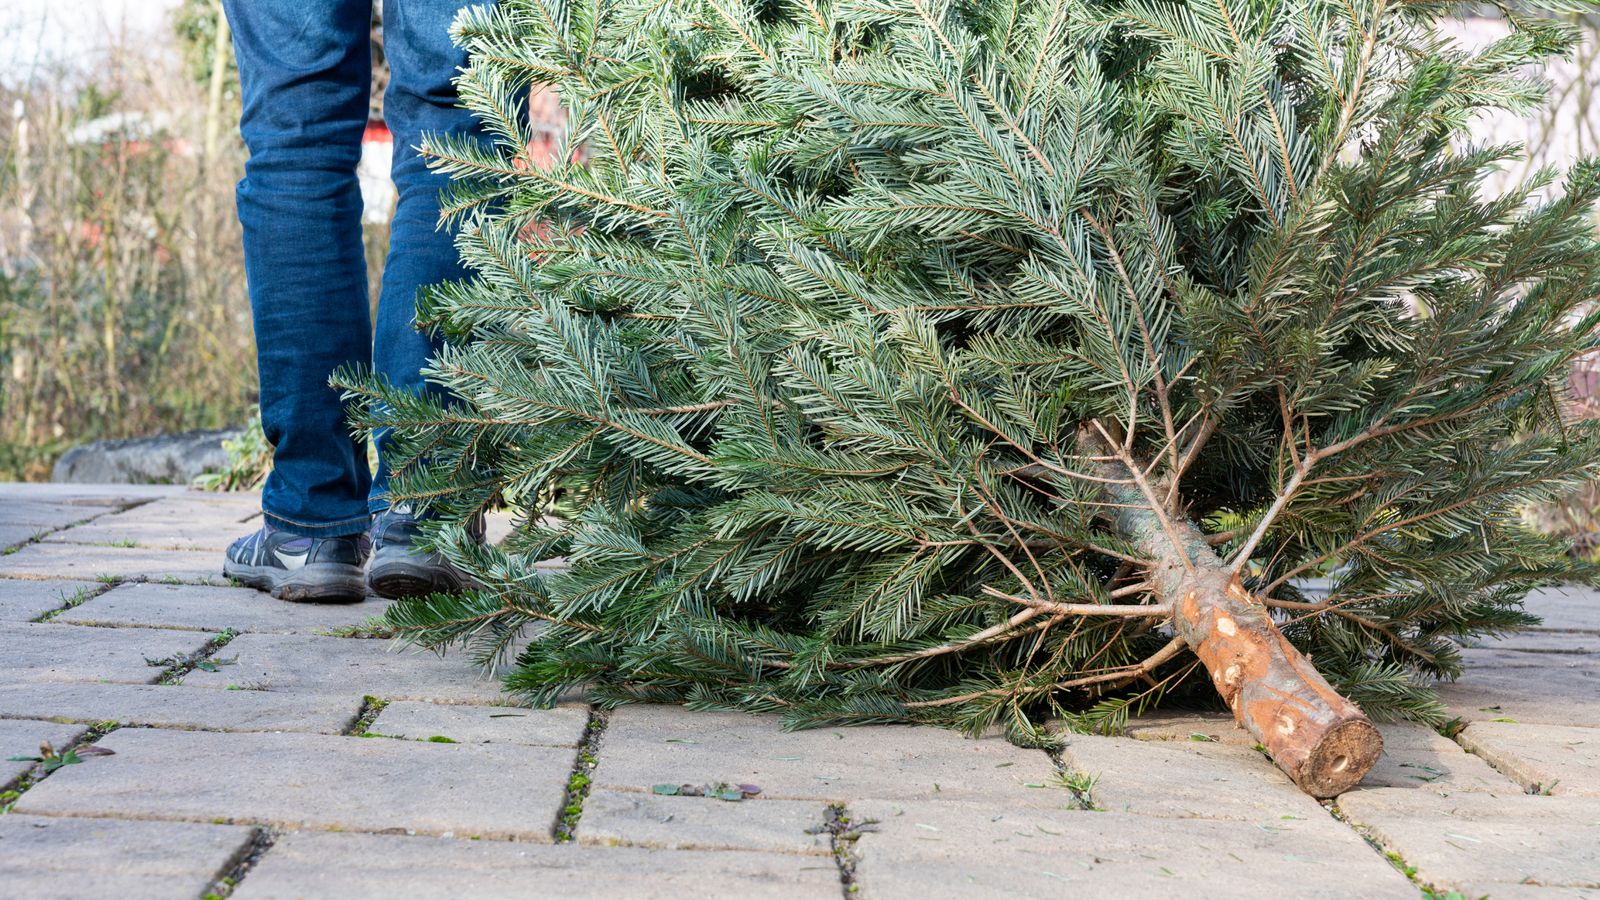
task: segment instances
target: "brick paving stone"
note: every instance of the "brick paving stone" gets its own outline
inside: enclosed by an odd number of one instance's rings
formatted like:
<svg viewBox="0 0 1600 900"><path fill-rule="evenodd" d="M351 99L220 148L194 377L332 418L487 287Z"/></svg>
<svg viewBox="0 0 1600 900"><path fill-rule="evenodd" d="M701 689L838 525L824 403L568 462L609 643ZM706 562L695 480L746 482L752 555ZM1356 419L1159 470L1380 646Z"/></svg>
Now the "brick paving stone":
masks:
<svg viewBox="0 0 1600 900"><path fill-rule="evenodd" d="M64 503L86 505L123 505L166 497L192 493L186 487L166 485L94 484L30 482L0 483L0 507L17 502Z"/></svg>
<svg viewBox="0 0 1600 900"><path fill-rule="evenodd" d="M1546 791L1556 795L1577 795L1600 797L1600 728L1515 723L1477 722L1465 729L1458 737L1461 744L1505 774L1531 793Z"/></svg>
<svg viewBox="0 0 1600 900"><path fill-rule="evenodd" d="M945 729L892 726L873 726L781 732L776 717L716 712L690 712L675 706L624 706L611 714L593 783L620 790L647 791L659 783L750 783L760 785L767 799L832 800L941 796L960 797L1002 797L1019 805L1059 806L1071 796L1055 783L1055 768L1045 752L1017 748L998 736L974 740Z"/></svg>
<svg viewBox="0 0 1600 900"><path fill-rule="evenodd" d="M43 534L114 512L119 508L115 506L96 506L67 503L20 500L5 501L0 498L0 525L9 528L24 528L35 534Z"/></svg>
<svg viewBox="0 0 1600 900"><path fill-rule="evenodd" d="M1480 649L1511 651L1519 655L1506 654L1507 664L1536 664L1547 661L1537 659L1534 654L1565 654L1591 657L1590 662L1600 653L1600 633L1580 631L1524 630L1507 635L1490 638L1477 638L1470 641L1468 659L1477 656Z"/></svg>
<svg viewBox="0 0 1600 900"><path fill-rule="evenodd" d="M137 580L171 580L207 584L226 584L222 571L223 556L215 552L167 550L159 551L136 547L92 546L41 542L25 546L13 553L0 557L0 577Z"/></svg>
<svg viewBox="0 0 1600 900"><path fill-rule="evenodd" d="M75 900L86 897L112 897L121 900L162 900L176 896L198 896L208 891L250 847L254 829L232 826L6 815L0 818L0 882L9 896L41 900Z"/></svg>
<svg viewBox="0 0 1600 900"><path fill-rule="evenodd" d="M1424 788L1444 792L1463 790L1505 792L1512 786L1506 777L1498 772L1482 759L1467 752L1458 744L1423 726L1404 724L1379 725L1384 741L1383 754L1360 784L1362 788L1390 787L1403 788Z"/></svg>
<svg viewBox="0 0 1600 900"><path fill-rule="evenodd" d="M40 537L47 533L43 530L32 526L0 524L0 551L4 551Z"/></svg>
<svg viewBox="0 0 1600 900"><path fill-rule="evenodd" d="M1097 778L1092 792L1097 805L1109 811L1159 816L1272 821L1288 815L1310 818L1327 814L1261 754L1249 748L1225 744L1183 741L1155 742L1085 735L1068 735L1061 756L1068 769Z"/></svg>
<svg viewBox="0 0 1600 900"><path fill-rule="evenodd" d="M1524 604L1527 611L1543 618L1543 623L1535 628L1541 630L1567 630L1600 632L1600 591L1580 586L1567 586L1537 590L1529 594Z"/></svg>
<svg viewBox="0 0 1600 900"><path fill-rule="evenodd" d="M375 738L279 733L228 733L121 728L99 742L117 752L87 765L66 767L38 783L18 801L17 811L40 814L206 821L221 817L232 822L324 830L378 831L398 829L489 838L549 840L574 758L570 750L521 746L435 744Z"/></svg>
<svg viewBox="0 0 1600 900"><path fill-rule="evenodd" d="M231 641L218 656L237 660L236 664L220 666L213 673L197 669L184 676L183 685L207 688L225 688L229 685L253 685L269 691L348 694L358 692L389 700L416 700L451 703L491 703L504 697L497 679L487 677L459 652L444 657L382 641L301 635L243 634Z"/></svg>
<svg viewBox="0 0 1600 900"><path fill-rule="evenodd" d="M1467 668L1465 678L1469 678L1474 670L1491 668L1512 669L1587 669L1600 671L1600 653L1582 649L1579 644L1595 647L1593 639L1585 635L1567 635L1545 634L1529 639L1560 642L1570 644L1572 648L1566 652L1533 652L1499 647L1462 649L1461 654Z"/></svg>
<svg viewBox="0 0 1600 900"><path fill-rule="evenodd" d="M1495 895L1500 885L1531 883L1553 886L1600 887L1600 800L1586 797L1530 796L1514 788L1506 793L1462 792L1448 796L1412 789L1388 788L1348 792L1338 799L1338 808L1352 822L1366 828L1377 841L1415 867L1418 880L1437 890L1457 890L1470 896Z"/></svg>
<svg viewBox="0 0 1600 900"><path fill-rule="evenodd" d="M437 736L447 737L458 743L520 744L538 746L577 747L582 740L588 723L589 711L586 706L574 704L561 705L550 709L533 709L516 707L443 704L396 700L385 707L367 730L371 733L412 740L425 740Z"/></svg>
<svg viewBox="0 0 1600 900"><path fill-rule="evenodd" d="M1255 739L1235 722L1231 715L1224 713L1200 712L1155 712L1129 719L1124 730L1125 736L1140 740L1163 741L1171 740L1220 743L1251 748L1256 743Z"/></svg>
<svg viewBox="0 0 1600 900"><path fill-rule="evenodd" d="M381 616L391 603L373 596L360 603L290 603L272 598L269 594L248 588L150 583L131 583L117 586L56 618L59 622L101 625L151 626L219 631L227 627L243 632L314 634L345 626L358 625L375 616Z"/></svg>
<svg viewBox="0 0 1600 900"><path fill-rule="evenodd" d="M189 496L162 499L100 517L88 523L52 533L44 539L51 542L97 545L112 544L129 544L154 549L203 550L220 553L235 539L253 529L243 521L257 514L257 504L223 503L199 500Z"/></svg>
<svg viewBox="0 0 1600 900"><path fill-rule="evenodd" d="M1154 818L1110 812L1024 810L998 804L940 800L916 802L868 801L848 805L852 822L877 821L858 841L856 875L863 895L879 900L926 900L931 897L996 898L1114 897L1119 898L1215 897L1220 898L1416 898L1416 889L1358 836L1319 809L1316 817L1249 824L1229 821Z"/></svg>
<svg viewBox="0 0 1600 900"><path fill-rule="evenodd" d="M751 799L733 802L703 797L670 796L597 789L586 798L576 832L579 841L592 844L645 846L663 849L746 850L831 855L831 837L825 833L807 833L820 828L826 820L827 806L818 801Z"/></svg>
<svg viewBox="0 0 1600 900"><path fill-rule="evenodd" d="M192 654L200 652L213 636L202 632L150 629L99 628L48 623L0 623L0 672L0 685L46 682L91 682L154 683L164 670L149 664L146 659L163 659L177 653Z"/></svg>
<svg viewBox="0 0 1600 900"><path fill-rule="evenodd" d="M344 696L276 693L250 690L222 691L176 685L62 683L0 684L0 718L56 719L88 723L115 721L126 725L228 731L283 731L340 734L355 721L363 703L358 689Z"/></svg>
<svg viewBox="0 0 1600 900"><path fill-rule="evenodd" d="M1468 670L1458 682L1439 685L1439 694L1452 715L1472 721L1506 718L1525 723L1590 726L1600 728L1600 667L1577 668L1559 667L1541 669L1509 667L1476 667Z"/></svg>
<svg viewBox="0 0 1600 900"><path fill-rule="evenodd" d="M92 581L12 579L0 579L0 621L31 621L46 613L59 609L71 598L83 593L101 590L104 586Z"/></svg>
<svg viewBox="0 0 1600 900"><path fill-rule="evenodd" d="M22 760L9 760L10 756L31 756L39 754L41 742L48 742L58 750L64 749L82 736L88 729L77 725L49 722L0 720L0 789L8 788L19 778L33 768L34 762ZM5 822L5 817L0 815L0 822Z"/></svg>
<svg viewBox="0 0 1600 900"><path fill-rule="evenodd" d="M754 852L706 852L453 840L439 838L297 832L283 836L240 883L233 900L283 900L330 897L346 900L391 900L396 897L418 900L470 897L476 900L518 900L538 896L578 900L665 900L688 897L739 900L837 900L841 891L838 870L830 858Z"/></svg>

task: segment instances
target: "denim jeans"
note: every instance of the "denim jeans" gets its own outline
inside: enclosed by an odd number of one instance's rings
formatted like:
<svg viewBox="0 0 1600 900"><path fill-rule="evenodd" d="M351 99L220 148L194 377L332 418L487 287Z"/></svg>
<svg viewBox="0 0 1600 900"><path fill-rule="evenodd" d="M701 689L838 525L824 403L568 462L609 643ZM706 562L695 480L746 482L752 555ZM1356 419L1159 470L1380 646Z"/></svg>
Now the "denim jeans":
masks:
<svg viewBox="0 0 1600 900"><path fill-rule="evenodd" d="M453 244L454 233L438 227L439 196L446 177L429 171L417 149L425 134L476 134L477 122L461 107L451 80L466 60L447 35L451 19L470 0L384 0L384 48L390 71L383 112L394 141L392 176L398 194L375 321L370 313L361 226L362 204L356 169L367 119L371 72L371 0L225 0L242 84L241 132L250 154L236 195L257 346L261 416L266 438L274 445L274 468L262 492L265 520L274 527L307 536L338 536L366 531L370 514L387 508L385 437L378 436L379 475L370 477L364 443L352 438L339 395L327 382L338 367L365 363L393 385L433 392L420 373L436 344L413 326L418 287L466 277Z"/></svg>

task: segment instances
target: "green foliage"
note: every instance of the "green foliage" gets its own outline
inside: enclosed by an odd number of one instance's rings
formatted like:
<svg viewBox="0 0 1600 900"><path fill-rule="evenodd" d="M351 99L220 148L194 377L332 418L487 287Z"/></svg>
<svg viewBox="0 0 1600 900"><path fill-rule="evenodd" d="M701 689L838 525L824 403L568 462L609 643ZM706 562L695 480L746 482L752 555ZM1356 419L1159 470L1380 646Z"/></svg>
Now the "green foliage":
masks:
<svg viewBox="0 0 1600 900"><path fill-rule="evenodd" d="M1574 574L1561 543L1524 530L1516 510L1592 473L1597 426L1559 417L1570 362L1594 347L1600 258L1587 216L1600 192L1600 166L1586 162L1502 196L1479 196L1479 181L1520 151L1471 143L1469 125L1483 110L1529 111L1543 96L1525 65L1570 51L1572 34L1547 20L1516 19L1506 39L1473 51L1435 30L1443 6L1359 0L1038 2L631 0L593 4L508 0L461 14L455 35L473 53L460 93L494 134L489 143L439 136L428 151L454 180L448 203L476 278L427 293L418 316L454 339L429 372L460 399L446 407L346 372L341 383L365 402L364 425L399 435L396 491L458 521L506 497L525 514L503 547L476 548L452 525L439 541L483 590L397 603L388 618L407 638L430 647L460 642L492 662L524 626L542 625L505 680L511 691L541 703L583 684L603 703L662 701L782 713L789 725L927 721L1044 745L1041 717L1066 714L1078 728L1113 728L1140 703L1205 685L1192 658L1154 656L1172 637L1159 615L1087 615L1082 607L1154 603L1145 575L1156 563L1112 517L1198 526L1327 676L1375 715L1439 719L1427 681L1459 672L1456 638L1518 627L1529 587ZM525 91L549 84L562 96L569 130L550 170L526 164ZM1110 487L1137 484L1142 499L1112 507ZM1306 594L1304 579L1327 573L1331 594ZM566 556L567 570L535 569L550 556ZM564 526L541 516L559 498Z"/></svg>
<svg viewBox="0 0 1600 900"><path fill-rule="evenodd" d="M194 486L202 490L221 492L259 489L272 469L273 449L264 434L260 417L256 415L252 417L238 436L222 441L222 447L226 455L222 470L203 473L195 479Z"/></svg>

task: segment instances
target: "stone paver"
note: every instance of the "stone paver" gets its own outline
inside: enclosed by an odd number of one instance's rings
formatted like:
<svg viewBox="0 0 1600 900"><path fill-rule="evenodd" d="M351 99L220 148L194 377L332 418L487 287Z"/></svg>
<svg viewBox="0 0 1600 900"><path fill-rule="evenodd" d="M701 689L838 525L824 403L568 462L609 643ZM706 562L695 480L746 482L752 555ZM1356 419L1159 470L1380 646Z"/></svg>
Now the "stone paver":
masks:
<svg viewBox="0 0 1600 900"><path fill-rule="evenodd" d="M0 672L0 685L60 681L88 682L103 681L146 684L155 682L165 670L149 664L148 659L163 659L178 653L191 654L199 653L214 635L202 632L153 629L110 629L48 623L0 623Z"/></svg>
<svg viewBox="0 0 1600 900"><path fill-rule="evenodd" d="M1539 669L1485 666L1470 668L1459 682L1440 685L1439 693L1451 714L1472 721L1506 718L1525 723L1600 727L1600 667L1581 668L1557 667Z"/></svg>
<svg viewBox="0 0 1600 900"><path fill-rule="evenodd" d="M225 688L229 685L251 685L270 691L349 694L357 691L384 699L463 703L489 703L503 698L498 680L486 676L459 652L443 657L383 641L300 635L246 634L235 638L217 656L238 661L234 664L219 666L214 673L196 669L184 677L184 685L209 688Z"/></svg>
<svg viewBox="0 0 1600 900"><path fill-rule="evenodd" d="M218 553L223 552L231 541L253 528L242 523L257 512L254 504L222 503L185 496L160 499L134 508L99 517L91 522L54 532L43 539L48 542L100 545L131 545L153 549L202 550Z"/></svg>
<svg viewBox="0 0 1600 900"><path fill-rule="evenodd" d="M1480 648L1512 652L1498 658L1508 665L1545 664L1555 660L1542 660L1533 654L1561 654L1577 656L1581 665L1582 657L1589 657L1589 662L1593 664L1595 655L1600 654L1600 632L1530 629L1492 638L1475 639L1469 646L1466 658L1477 663L1477 657L1486 657L1481 664L1493 664L1494 658L1480 652Z"/></svg>
<svg viewBox="0 0 1600 900"><path fill-rule="evenodd" d="M1285 816L1314 817L1327 815L1317 803L1294 786L1284 774L1254 749L1220 743L1183 741L1151 742L1085 735L1067 735L1061 758L1068 769L1096 778L1093 793L1096 804L1105 810L1167 817L1237 819L1247 821L1273 821Z"/></svg>
<svg viewBox="0 0 1600 900"><path fill-rule="evenodd" d="M64 749L82 736L88 730L82 726L49 722L0 720L0 789L7 788L33 768L34 762L8 759L13 756L38 756L42 742L47 742L58 751ZM4 822L4 817L0 815L0 822Z"/></svg>
<svg viewBox="0 0 1600 900"><path fill-rule="evenodd" d="M548 709L513 708L502 706L452 705L409 701L395 701L385 707L367 730L371 733L412 740L427 740L434 737L446 737L458 743L487 743L563 747L577 747L583 738L589 719L588 707L580 705L563 705Z"/></svg>
<svg viewBox="0 0 1600 900"><path fill-rule="evenodd" d="M1170 740L1219 743L1251 748L1257 742L1226 713L1180 712L1162 712L1158 711L1129 719L1124 731L1125 736L1141 740L1158 741Z"/></svg>
<svg viewBox="0 0 1600 900"><path fill-rule="evenodd" d="M1600 633L1600 594L1593 590L1580 587L1557 587L1534 591L1526 598L1525 609L1532 614L1542 617L1545 621L1533 630L1586 631Z"/></svg>
<svg viewBox="0 0 1600 900"><path fill-rule="evenodd" d="M159 485L94 484L26 482L0 483L0 506L18 502L65 503L89 505L120 505L173 496L195 493L182 486ZM233 495L240 498L248 495Z"/></svg>
<svg viewBox="0 0 1600 900"><path fill-rule="evenodd" d="M94 759L94 765L64 767L22 796L16 808L21 812L55 815L107 816L208 822L220 817L232 822L325 830L379 831L397 829L468 836L549 840L574 758L570 750L519 746L437 744L386 739L301 734L188 732L151 729L121 729L100 740L117 755Z"/></svg>
<svg viewBox="0 0 1600 900"><path fill-rule="evenodd" d="M0 557L0 577L43 578L64 578L84 580L119 579L174 580L184 582L226 584L222 574L222 556L210 551L152 550L138 547L94 546L41 542L25 546L13 553Z"/></svg>
<svg viewBox="0 0 1600 900"><path fill-rule="evenodd" d="M1580 670L1600 670L1600 654L1591 649L1597 645L1595 635L1540 633L1524 636L1524 641L1555 645L1566 645L1570 650L1550 652L1549 648L1544 649L1520 650L1503 647L1467 648L1460 651L1468 671L1483 668L1522 668Z"/></svg>
<svg viewBox="0 0 1600 900"><path fill-rule="evenodd" d="M669 796L598 789L586 798L576 834L581 842L608 845L622 844L666 849L751 850L827 855L831 853L831 837L818 831L826 819L827 805L817 801L750 799L734 802L702 797Z"/></svg>
<svg viewBox="0 0 1600 900"><path fill-rule="evenodd" d="M930 802L868 801L848 806L852 822L877 821L858 843L857 879L871 898L1046 898L1069 897L1161 898L1180 897L1254 898L1309 897L1416 898L1416 889L1353 833L1322 811L1313 818L1277 820L1254 824L1200 819L1163 819L1109 812L1025 810L999 804L942 801Z"/></svg>
<svg viewBox="0 0 1600 900"><path fill-rule="evenodd" d="M283 731L339 734L355 722L363 702L358 689L346 695L288 694L246 690L222 691L174 685L61 683L0 684L0 718L60 719L86 723L116 721L126 725L228 731Z"/></svg>
<svg viewBox="0 0 1600 900"><path fill-rule="evenodd" d="M1512 787L1507 777L1494 770L1484 759L1466 752L1460 745L1426 727L1404 724L1379 725L1384 741L1384 753L1360 784L1362 788L1388 787L1409 788L1414 787L1446 792L1472 790L1504 793Z"/></svg>
<svg viewBox="0 0 1600 900"><path fill-rule="evenodd" d="M1477 722L1465 729L1458 738L1463 746L1493 765L1531 793L1547 792L1557 795L1581 795L1600 798L1600 729L1566 726L1487 722Z"/></svg>
<svg viewBox="0 0 1600 900"><path fill-rule="evenodd" d="M348 834L295 833L283 836L240 885L233 900L282 900L329 897L345 900L472 897L476 900L516 900L536 896L581 900L664 900L690 897L765 900L837 900L841 890L837 868L829 858L748 852L688 852L619 847L611 848Z"/></svg>
<svg viewBox="0 0 1600 900"><path fill-rule="evenodd" d="M162 900L176 896L198 896L208 891L250 847L254 829L236 826L6 815L0 818L0 882L9 896L41 900L74 900L86 897L113 897L119 900Z"/></svg>
<svg viewBox="0 0 1600 900"><path fill-rule="evenodd" d="M675 706L625 706L612 713L593 783L615 789L647 792L660 783L747 783L759 785L767 799L832 800L942 796L1003 798L1015 804L1051 807L1067 803L1070 795L1056 784L1054 766L1044 752L1017 748L998 737L973 740L943 729L876 726L782 732L775 717L709 712L688 715Z"/></svg>
<svg viewBox="0 0 1600 900"><path fill-rule="evenodd" d="M344 604L288 604L265 593L247 588L149 583L120 584L56 618L59 622L102 625L151 626L219 631L228 627L243 632L297 633L310 634L362 623L368 618L382 615L391 603L373 596L363 602Z"/></svg>
<svg viewBox="0 0 1600 900"><path fill-rule="evenodd" d="M30 526L14 525L0 525L0 553L40 537L46 532Z"/></svg>
<svg viewBox="0 0 1600 900"><path fill-rule="evenodd" d="M1472 896L1495 895L1499 885L1529 883L1553 886L1600 887L1600 800L1584 797L1536 797L1513 790L1501 795L1466 791L1446 797L1424 790L1385 788L1349 792L1338 799L1338 807L1348 819L1369 829L1375 839L1416 867L1419 880L1438 890L1457 890Z"/></svg>
<svg viewBox="0 0 1600 900"><path fill-rule="evenodd" d="M101 506L56 502L0 499L7 504L1 524L8 528L26 529L36 534L47 534L55 530L65 528L73 524L87 521L117 511L117 506Z"/></svg>
<svg viewBox="0 0 1600 900"><path fill-rule="evenodd" d="M71 598L101 590L106 586L91 581L0 579L0 621L24 622L61 608Z"/></svg>

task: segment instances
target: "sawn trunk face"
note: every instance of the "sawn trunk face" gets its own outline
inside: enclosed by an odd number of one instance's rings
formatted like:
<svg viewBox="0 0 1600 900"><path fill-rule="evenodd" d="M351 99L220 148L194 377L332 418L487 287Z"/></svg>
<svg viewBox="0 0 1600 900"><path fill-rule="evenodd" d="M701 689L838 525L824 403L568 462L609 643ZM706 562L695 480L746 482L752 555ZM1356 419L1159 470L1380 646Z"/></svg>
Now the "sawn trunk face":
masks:
<svg viewBox="0 0 1600 900"><path fill-rule="evenodd" d="M1147 575L1157 600L1171 605L1173 629L1197 655L1239 723L1265 747L1276 764L1303 790L1319 799L1334 796L1357 785L1382 754L1382 736L1360 709L1337 693L1306 658L1284 638L1261 601L1250 594L1192 524L1178 516L1165 527L1138 489L1124 483L1107 488L1118 505L1114 518L1118 529L1148 558L1156 561ZM1109 479L1128 479L1127 468L1107 465L1101 467ZM1102 441L1083 441L1101 459L1110 451Z"/></svg>

